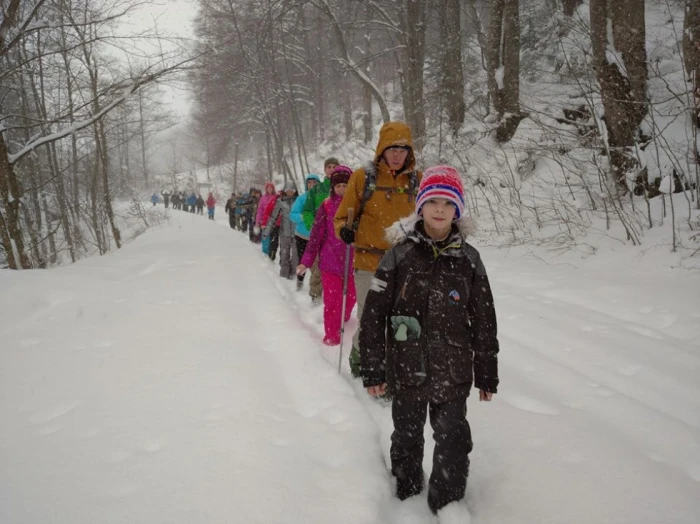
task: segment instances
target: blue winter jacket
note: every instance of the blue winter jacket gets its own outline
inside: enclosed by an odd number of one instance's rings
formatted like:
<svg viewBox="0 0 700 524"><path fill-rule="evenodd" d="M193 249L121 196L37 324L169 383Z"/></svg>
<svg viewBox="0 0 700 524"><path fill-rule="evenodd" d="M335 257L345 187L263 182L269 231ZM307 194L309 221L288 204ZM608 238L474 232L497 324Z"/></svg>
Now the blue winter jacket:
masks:
<svg viewBox="0 0 700 524"><path fill-rule="evenodd" d="M310 232L305 225L302 214L305 202L307 198L307 193L304 193L297 198L290 212L290 219L295 225L295 235L308 240L310 236Z"/></svg>

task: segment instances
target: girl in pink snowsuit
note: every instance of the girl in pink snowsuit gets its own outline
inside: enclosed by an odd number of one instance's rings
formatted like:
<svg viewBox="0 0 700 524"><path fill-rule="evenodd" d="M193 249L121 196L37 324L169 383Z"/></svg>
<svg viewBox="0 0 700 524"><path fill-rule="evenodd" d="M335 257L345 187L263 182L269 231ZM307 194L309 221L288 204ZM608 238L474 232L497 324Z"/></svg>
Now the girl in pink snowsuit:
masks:
<svg viewBox="0 0 700 524"><path fill-rule="evenodd" d="M349 167L341 165L335 168L330 177L331 183L330 195L318 209L308 243L297 269L297 274L302 274L313 265L317 255L319 259L319 268L321 273L324 310L324 322L325 336L323 340L325 345L333 346L340 344L340 338L343 292L343 281L346 264L346 244L336 237L333 220L346 189L352 171ZM356 295L353 271L349 270L348 277L345 316L345 321L349 320L356 301ZM353 262L353 247L349 252L351 269Z"/></svg>

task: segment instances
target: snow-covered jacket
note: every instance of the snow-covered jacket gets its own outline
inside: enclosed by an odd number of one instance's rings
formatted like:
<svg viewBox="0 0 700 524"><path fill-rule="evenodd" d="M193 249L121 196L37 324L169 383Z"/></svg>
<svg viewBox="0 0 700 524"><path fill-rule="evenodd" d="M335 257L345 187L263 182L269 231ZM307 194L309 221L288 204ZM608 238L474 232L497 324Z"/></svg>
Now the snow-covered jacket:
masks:
<svg viewBox="0 0 700 524"><path fill-rule="evenodd" d="M301 259L301 263L308 267L313 266L315 259L319 255L319 269L323 272L327 272L338 275L344 274L347 247L345 243L336 237L334 229L334 223L333 219L342 199L339 195L334 194L325 200L317 210L308 244ZM354 253L354 249L350 248L350 267L352 267Z"/></svg>
<svg viewBox="0 0 700 524"><path fill-rule="evenodd" d="M388 228L386 238L393 246L383 257L371 283L364 307L360 330L361 374L366 387L388 382L396 390L423 392L432 402L442 402L468 392L473 382L476 387L487 392L496 392L499 381L497 356L499 349L495 308L488 278L478 251L466 242L466 236L474 227L467 216L454 225L446 240L435 242L425 232L422 219L413 214Z"/></svg>
<svg viewBox="0 0 700 524"><path fill-rule="evenodd" d="M279 224L279 237L292 237L294 233L294 225L290 219L290 212L296 198L296 196L289 197L285 194L281 194L277 199L265 227L265 234L269 235L276 224Z"/></svg>
<svg viewBox="0 0 700 524"><path fill-rule="evenodd" d="M269 203L276 195L274 191L274 184L267 182L265 186L264 194L260 198L256 215L255 223L259 225L262 223L263 214ZM267 192L268 187L270 187L273 189L273 193L269 194Z"/></svg>

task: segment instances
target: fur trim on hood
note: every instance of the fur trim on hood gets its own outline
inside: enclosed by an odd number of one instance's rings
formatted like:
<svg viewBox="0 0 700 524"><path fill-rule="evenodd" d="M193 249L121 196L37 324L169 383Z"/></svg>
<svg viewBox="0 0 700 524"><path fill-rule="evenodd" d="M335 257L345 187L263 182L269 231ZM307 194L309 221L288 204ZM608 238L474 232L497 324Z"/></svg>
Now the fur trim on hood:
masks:
<svg viewBox="0 0 700 524"><path fill-rule="evenodd" d="M409 235L415 231L415 226L423 218L415 213L413 213L407 217L401 219L385 229L385 237L391 245L395 245L406 239ZM460 233L464 239L474 234L476 230L476 222L470 217L465 215L455 222L458 227Z"/></svg>

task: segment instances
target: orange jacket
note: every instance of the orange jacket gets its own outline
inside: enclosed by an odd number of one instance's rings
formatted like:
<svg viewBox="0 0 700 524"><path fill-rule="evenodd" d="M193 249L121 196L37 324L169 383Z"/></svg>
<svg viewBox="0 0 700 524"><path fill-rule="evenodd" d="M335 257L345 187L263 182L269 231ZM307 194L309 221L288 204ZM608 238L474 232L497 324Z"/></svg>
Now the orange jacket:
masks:
<svg viewBox="0 0 700 524"><path fill-rule="evenodd" d="M415 169L415 158L410 128L403 122L388 122L381 127L374 160L376 171L376 189L366 204L355 235L355 250L354 269L375 272L385 251L391 247L389 242L385 239L385 229L398 220L409 215L415 211L415 195L408 194L410 180L407 173ZM365 186L365 168L359 168L351 175L346 192L335 215L334 223L336 236L347 221L348 209L352 208L356 215L359 210ZM407 157L405 168L397 174L391 171L382 156L385 149L397 145L407 145L412 148ZM417 172L417 182L419 183L423 172ZM381 188L392 188L391 192Z"/></svg>

